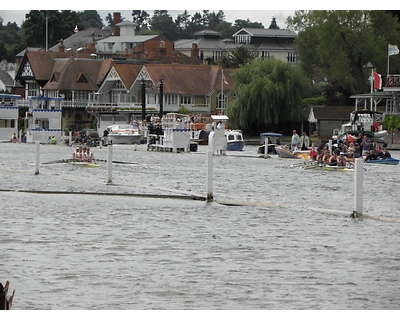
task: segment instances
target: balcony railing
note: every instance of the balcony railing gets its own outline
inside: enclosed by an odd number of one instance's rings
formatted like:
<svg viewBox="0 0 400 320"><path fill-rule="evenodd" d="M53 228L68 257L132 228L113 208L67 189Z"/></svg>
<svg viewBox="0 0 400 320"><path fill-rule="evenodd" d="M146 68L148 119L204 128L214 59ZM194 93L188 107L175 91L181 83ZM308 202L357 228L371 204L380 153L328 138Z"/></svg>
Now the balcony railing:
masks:
<svg viewBox="0 0 400 320"><path fill-rule="evenodd" d="M399 88L400 90L400 75L398 74L391 74L393 75L389 75L385 78L383 86L385 88Z"/></svg>

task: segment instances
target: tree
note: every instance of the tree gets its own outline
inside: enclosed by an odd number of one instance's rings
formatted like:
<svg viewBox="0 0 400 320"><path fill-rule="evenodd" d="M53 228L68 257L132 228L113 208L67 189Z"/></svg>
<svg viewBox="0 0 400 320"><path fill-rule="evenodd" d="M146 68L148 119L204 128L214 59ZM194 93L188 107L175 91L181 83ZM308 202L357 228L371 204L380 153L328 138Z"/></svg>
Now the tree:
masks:
<svg viewBox="0 0 400 320"><path fill-rule="evenodd" d="M244 28L264 28L263 24L258 22L252 22L248 19L246 20L236 19L238 20L235 20L234 26L239 29Z"/></svg>
<svg viewBox="0 0 400 320"><path fill-rule="evenodd" d="M278 25L277 24L276 19L274 16L269 27L269 29L280 29Z"/></svg>
<svg viewBox="0 0 400 320"><path fill-rule="evenodd" d="M105 18L106 22L107 22L107 26L114 27L114 19L112 14L110 13L108 13Z"/></svg>
<svg viewBox="0 0 400 320"><path fill-rule="evenodd" d="M133 22L137 24L136 31L140 31L141 28L148 28L148 21L150 16L146 11L140 10L132 10L132 12Z"/></svg>
<svg viewBox="0 0 400 320"><path fill-rule="evenodd" d="M169 15L167 10L154 10L154 13L150 20L150 22L151 30L159 35L164 37L172 41L174 41L178 39L178 29L171 16Z"/></svg>
<svg viewBox="0 0 400 320"><path fill-rule="evenodd" d="M234 74L236 99L232 103L228 105L227 113L233 125L252 134L256 134L268 127L270 128L280 123L290 121L297 122L304 121L305 115L302 105L302 99L307 96L311 86L311 79L302 72L299 66L271 58L260 62L254 60L237 70Z"/></svg>
<svg viewBox="0 0 400 320"><path fill-rule="evenodd" d="M82 29L87 29L93 27L100 28L100 30L103 26L103 23L101 18L97 11L95 10L85 10L81 12L77 12L77 15L79 19L79 25L80 25Z"/></svg>
<svg viewBox="0 0 400 320"><path fill-rule="evenodd" d="M390 115L386 117L385 116L385 121L384 121L387 128L391 133L391 142L393 145L394 135L394 131L399 130L400 130L400 116L398 115Z"/></svg>
<svg viewBox="0 0 400 320"><path fill-rule="evenodd" d="M356 93L368 92L369 88L368 79L371 71L366 66L369 61L380 74L386 71L388 43L399 43L400 39L398 34L399 22L391 15L384 11L365 11L361 10L339 11L296 11L294 17L289 17L287 23L290 28L298 33L295 42L295 49L299 57L300 63L304 71L311 74L313 66L317 66L328 79L338 92L347 97ZM398 59L392 66L394 70L400 66Z"/></svg>
<svg viewBox="0 0 400 320"><path fill-rule="evenodd" d="M247 49L244 47L237 47L231 51L226 53L223 58L223 64L225 68L238 68L243 66L248 63L248 62L257 58L258 54L257 52L251 51Z"/></svg>
<svg viewBox="0 0 400 320"><path fill-rule="evenodd" d="M21 30L15 22L9 22L4 26L0 22L0 39L1 47L0 60L6 60L9 62L15 61L15 55L19 52L23 50L26 46L24 42L21 38Z"/></svg>
<svg viewBox="0 0 400 320"><path fill-rule="evenodd" d="M68 10L59 11L53 10L33 10L26 14L26 19L22 24L22 28L27 45L35 47L45 47L46 41L46 18L47 16L48 32L48 44L50 48L61 40L67 38L74 33L74 29L77 24L82 30L79 18L76 12Z"/></svg>

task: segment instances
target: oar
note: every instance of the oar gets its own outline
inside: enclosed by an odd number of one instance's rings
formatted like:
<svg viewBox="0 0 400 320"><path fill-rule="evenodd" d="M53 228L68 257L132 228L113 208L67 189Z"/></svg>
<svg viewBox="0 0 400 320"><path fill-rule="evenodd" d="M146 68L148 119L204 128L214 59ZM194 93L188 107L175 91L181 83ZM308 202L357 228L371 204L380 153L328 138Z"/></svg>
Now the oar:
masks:
<svg viewBox="0 0 400 320"><path fill-rule="evenodd" d="M41 163L44 164L54 164L63 163L71 161L74 161L71 159L72 160L68 159L60 159L62 160L57 160Z"/></svg>
<svg viewBox="0 0 400 320"><path fill-rule="evenodd" d="M123 164L139 164L134 162L119 161L113 160L112 163ZM109 161L101 159L96 159L95 161L107 162Z"/></svg>

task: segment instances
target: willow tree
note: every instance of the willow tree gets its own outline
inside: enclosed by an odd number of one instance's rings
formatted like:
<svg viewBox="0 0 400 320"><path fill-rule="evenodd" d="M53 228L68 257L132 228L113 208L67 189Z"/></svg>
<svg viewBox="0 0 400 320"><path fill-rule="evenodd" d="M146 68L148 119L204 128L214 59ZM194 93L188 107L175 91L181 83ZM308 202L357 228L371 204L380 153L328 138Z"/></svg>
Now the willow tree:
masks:
<svg viewBox="0 0 400 320"><path fill-rule="evenodd" d="M304 120L305 115L301 100L309 94L311 87L311 81L309 77L302 72L299 66L271 58L263 61L252 61L236 71L233 76L235 81L235 91L236 99L228 106L227 113L230 120L230 124L248 132L254 133L266 128L277 125L284 122L299 122Z"/></svg>

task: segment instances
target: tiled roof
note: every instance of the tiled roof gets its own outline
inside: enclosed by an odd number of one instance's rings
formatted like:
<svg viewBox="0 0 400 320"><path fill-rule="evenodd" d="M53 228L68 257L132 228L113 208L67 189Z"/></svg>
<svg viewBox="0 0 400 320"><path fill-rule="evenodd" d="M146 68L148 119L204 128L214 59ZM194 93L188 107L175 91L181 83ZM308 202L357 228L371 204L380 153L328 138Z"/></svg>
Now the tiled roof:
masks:
<svg viewBox="0 0 400 320"><path fill-rule="evenodd" d="M66 59L55 59L55 62L52 74L44 88L46 90L74 90L97 91L98 87L97 83L98 81L98 75L102 64L102 60L86 59L79 59L70 58Z"/></svg>
<svg viewBox="0 0 400 320"><path fill-rule="evenodd" d="M68 52L49 52L43 51L27 51L25 58L28 60L36 80L39 81L48 80L52 72L54 63L54 59L59 57L64 58L71 56ZM20 69L24 67L25 59L21 64Z"/></svg>
<svg viewBox="0 0 400 320"><path fill-rule="evenodd" d="M114 68L118 73L121 79L125 86L128 90L131 88L132 84L136 78L142 68L142 65L132 64L114 64Z"/></svg>
<svg viewBox="0 0 400 320"><path fill-rule="evenodd" d="M209 95L213 90L221 88L222 84L221 69L217 66L203 66L183 65L174 64L170 65L146 65L145 67L154 83L158 83L162 76L164 80L164 94L183 94L205 96ZM231 89L233 83L230 77L234 69L224 69L224 72L228 85L224 85L225 90Z"/></svg>
<svg viewBox="0 0 400 320"><path fill-rule="evenodd" d="M111 35L111 30L105 30L93 27L74 33L69 37L63 40L63 44L66 49L70 48L75 51L77 49L81 47L85 47L89 44L93 43L101 39L103 39ZM54 46L49 49L49 50L54 52L58 51L61 44L61 41Z"/></svg>
<svg viewBox="0 0 400 320"><path fill-rule="evenodd" d="M12 86L14 85L14 81L10 74L6 71L2 70L0 70L0 81L6 86Z"/></svg>
<svg viewBox="0 0 400 320"><path fill-rule="evenodd" d="M296 33L290 30L286 29L275 29L255 28L243 28L233 35L233 38L235 35L248 33L249 34L256 37L284 37L282 38L289 37L296 37L297 35Z"/></svg>

